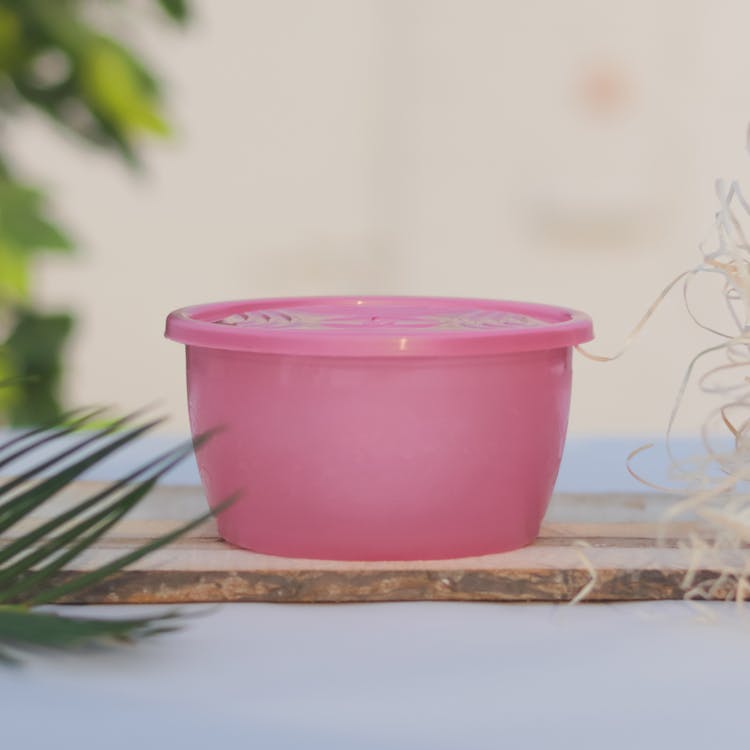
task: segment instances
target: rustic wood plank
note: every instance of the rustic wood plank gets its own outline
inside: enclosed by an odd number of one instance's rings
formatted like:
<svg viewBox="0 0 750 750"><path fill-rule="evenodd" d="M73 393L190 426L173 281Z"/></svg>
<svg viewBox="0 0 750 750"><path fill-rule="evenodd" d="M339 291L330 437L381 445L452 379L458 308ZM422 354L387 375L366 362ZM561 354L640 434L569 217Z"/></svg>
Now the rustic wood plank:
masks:
<svg viewBox="0 0 750 750"><path fill-rule="evenodd" d="M566 602L571 600L590 580L589 572L579 569L560 568L541 570L478 570L461 572L436 570L397 570L384 572L319 570L264 572L260 571L206 572L168 571L127 571L114 576L110 581L64 601L68 603L133 603L166 604L240 602L330 603L408 601ZM598 571L598 583L585 601L598 602L681 599L684 595L682 570L638 570L606 569ZM714 570L699 570L694 583L712 580L717 576ZM724 584L714 598L723 599L732 593L732 587Z"/></svg>
<svg viewBox="0 0 750 750"><path fill-rule="evenodd" d="M667 508L663 497L646 498L627 495L556 496L551 521L545 524L535 545L508 553L441 561L348 562L292 559L263 555L233 547L218 538L214 522L208 522L168 548L156 552L105 582L67 600L84 603L171 603L239 601L320 602L421 600L570 601L591 579L591 568L596 570L596 582L587 600L602 601L682 598L685 573L695 563L690 535L711 539L708 529L693 521L665 524L653 521L653 506ZM181 520L203 510L205 502L199 488L160 487L135 516L120 523L109 536L76 560L75 569L61 573L60 580L93 568L175 527ZM699 559L695 582L714 579L727 566L743 568L750 562L750 548L708 554ZM101 487L100 483L78 483L55 501L55 507L44 509L47 516ZM39 521L33 519L13 529L16 536ZM732 592L728 583L714 593L722 599Z"/></svg>

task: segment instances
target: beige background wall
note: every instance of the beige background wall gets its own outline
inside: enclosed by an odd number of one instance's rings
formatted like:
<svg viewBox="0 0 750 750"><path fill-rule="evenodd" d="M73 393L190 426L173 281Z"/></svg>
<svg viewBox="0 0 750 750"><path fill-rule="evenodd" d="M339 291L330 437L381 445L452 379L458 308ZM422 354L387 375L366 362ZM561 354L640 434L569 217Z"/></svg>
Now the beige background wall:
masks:
<svg viewBox="0 0 750 750"><path fill-rule="evenodd" d="M750 46L746 42L750 8L739 0L526 1L300 0L217 0L195 4L197 19L184 34L147 21L128 31L168 81L176 138L148 149L148 173L136 176L29 121L10 132L18 162L57 192L59 213L77 230L83 249L76 261L50 261L42 268L39 293L49 304L74 306L83 317L73 347L69 400L132 407L159 399L173 416L172 430L186 429L181 348L162 339L163 319L172 308L208 300L295 293L432 293L529 299L579 307L594 316L601 350L613 350L662 285L698 258L696 245L710 226L714 209L713 179L746 175L745 128L750 116ZM676 295L627 358L607 366L578 360L571 429L577 432L661 431L687 359L706 339L693 330ZM706 290L704 305L715 304L715 289ZM689 415L698 420L702 406L695 402Z"/></svg>

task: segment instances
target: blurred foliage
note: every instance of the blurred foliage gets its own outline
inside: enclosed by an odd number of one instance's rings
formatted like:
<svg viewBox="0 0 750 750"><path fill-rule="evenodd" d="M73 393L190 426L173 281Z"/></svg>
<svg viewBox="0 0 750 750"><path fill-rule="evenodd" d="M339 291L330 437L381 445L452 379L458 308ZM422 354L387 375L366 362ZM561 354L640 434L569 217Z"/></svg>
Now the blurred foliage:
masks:
<svg viewBox="0 0 750 750"><path fill-rule="evenodd" d="M76 573L77 561L144 500L168 471L201 447L211 436L208 432L156 456L120 479L89 492L79 489L79 500L62 508L53 508L60 493L70 489L85 472L141 438L160 423L161 419L133 425L134 420L141 421L138 413L116 419L107 426L91 432L102 410L78 410L62 416L52 424L21 431L0 444L0 468L14 476L0 483L0 536L6 540L0 542L0 664L16 664L24 651L50 652L127 641L176 629L175 613L154 614L145 617L111 620L73 617L39 610L39 606L70 597L105 580L154 551L163 548L236 500L235 495L209 512L139 546L128 549L95 568ZM7 385L0 380L0 392Z"/></svg>
<svg viewBox="0 0 750 750"><path fill-rule="evenodd" d="M62 346L73 325L72 317L68 314L39 314L30 309L20 308L16 313L15 325L5 345L7 370L15 373L23 385L7 403L7 413L12 424L42 424L50 421L59 411L56 395L59 389L62 364Z"/></svg>
<svg viewBox="0 0 750 750"><path fill-rule="evenodd" d="M138 148L144 137L164 137L170 132L161 110L161 90L156 76L133 49L110 31L147 6L122 0L0 0L0 122L35 113L91 146L111 153L132 166L138 165ZM27 182L9 161L8 146L0 141L0 364L0 379L15 383L4 390L0 403L0 417L14 425L44 423L60 416L59 394L65 342L74 324L70 313L46 313L36 308L31 281L35 257L41 253L71 253L75 244L52 216L45 191ZM152 4L169 20L182 25L188 18L185 0L154 0Z"/></svg>

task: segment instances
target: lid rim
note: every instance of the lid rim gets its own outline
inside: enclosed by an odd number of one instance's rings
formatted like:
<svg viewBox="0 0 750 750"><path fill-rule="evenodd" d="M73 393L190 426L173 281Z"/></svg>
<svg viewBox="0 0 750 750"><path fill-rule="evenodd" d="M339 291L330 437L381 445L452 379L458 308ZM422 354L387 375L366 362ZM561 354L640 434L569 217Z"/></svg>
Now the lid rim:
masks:
<svg viewBox="0 0 750 750"><path fill-rule="evenodd" d="M569 308L526 302L452 297L386 296L337 296L252 299L194 305L175 310L167 317L165 337L190 346L259 353L300 355L377 357L398 356L462 356L518 352L569 347L592 339L593 328L590 316ZM436 307L448 313L469 306L477 310L524 315L541 321L540 325L485 328L388 330L368 328L358 332L345 328L300 329L295 327L219 325L218 321L238 312L321 305L341 305L343 310L349 302L353 310L363 310L366 304L414 306L416 314L423 307L423 314L433 314Z"/></svg>

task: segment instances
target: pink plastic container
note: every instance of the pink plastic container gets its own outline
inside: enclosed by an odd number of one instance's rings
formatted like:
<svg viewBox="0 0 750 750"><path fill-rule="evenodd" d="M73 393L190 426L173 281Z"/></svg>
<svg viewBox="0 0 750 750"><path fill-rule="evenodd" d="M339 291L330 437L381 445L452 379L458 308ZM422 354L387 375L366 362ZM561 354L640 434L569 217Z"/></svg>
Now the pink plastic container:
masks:
<svg viewBox="0 0 750 750"><path fill-rule="evenodd" d="M263 553L295 557L349 560L406 560L473 556L519 548L534 540L547 507L559 467L567 425L571 384L571 346L592 339L592 321L580 312L537 304L471 299L400 297L332 297L253 300L202 305L175 311L167 319L166 336L187 346L188 407L193 434L224 427L198 454L199 471L211 506L240 489L241 498L218 517L219 533L231 543Z"/></svg>

